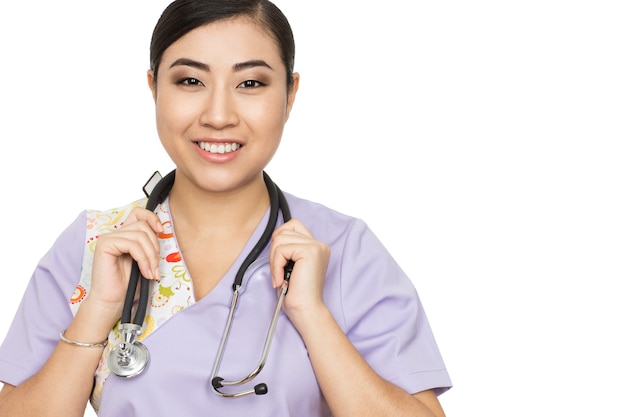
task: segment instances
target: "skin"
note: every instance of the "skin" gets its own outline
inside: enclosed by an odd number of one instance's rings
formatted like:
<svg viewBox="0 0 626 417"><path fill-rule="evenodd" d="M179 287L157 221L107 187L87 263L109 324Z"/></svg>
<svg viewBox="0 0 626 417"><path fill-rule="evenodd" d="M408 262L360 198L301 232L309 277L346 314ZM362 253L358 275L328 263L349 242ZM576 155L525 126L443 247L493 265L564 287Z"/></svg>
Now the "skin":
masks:
<svg viewBox="0 0 626 417"><path fill-rule="evenodd" d="M152 72L148 71L148 83L155 101L157 128L162 144L177 167L176 179L170 195L170 205L182 251L193 282L196 299L200 299L211 290L234 261L269 206L262 171L277 150L299 85L298 73L292 90L286 87L286 74L276 42L245 17L212 23L189 32L165 51L156 81ZM274 287L281 287L283 267L290 258L295 261L289 292L284 303L284 310L303 338L320 386L334 416L445 416L433 390L410 394L376 375L343 333L325 305L322 294L330 253L329 246L316 240L302 223L294 219L275 229L270 250L270 262ZM100 236L95 252L91 290L66 332L67 338L89 342L103 341L120 316L132 258L136 259L144 277L158 279L159 248L157 234L163 230L156 215L144 209L134 209L122 229ZM16 388L6 384L0 393L0 415L23 416L82 416L92 388L93 373L103 350L95 348L81 348L60 342L41 371ZM241 146L232 153L211 154L200 148L199 142L215 144L235 143Z"/></svg>

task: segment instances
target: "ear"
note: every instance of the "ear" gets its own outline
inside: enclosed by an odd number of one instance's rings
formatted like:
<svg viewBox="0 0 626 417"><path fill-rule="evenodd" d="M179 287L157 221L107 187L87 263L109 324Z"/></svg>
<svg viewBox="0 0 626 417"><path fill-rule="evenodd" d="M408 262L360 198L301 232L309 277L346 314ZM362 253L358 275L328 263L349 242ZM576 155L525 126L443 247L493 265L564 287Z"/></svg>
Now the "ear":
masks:
<svg viewBox="0 0 626 417"><path fill-rule="evenodd" d="M147 79L149 87L152 92L153 99L156 101L156 93L157 95L156 86L156 80L154 76L154 72L151 68L147 73Z"/></svg>
<svg viewBox="0 0 626 417"><path fill-rule="evenodd" d="M286 120L288 120L289 116L295 100L296 94L298 90L299 86L299 82L300 78L299 73L293 73L293 85L289 91L288 92L288 97L286 112Z"/></svg>

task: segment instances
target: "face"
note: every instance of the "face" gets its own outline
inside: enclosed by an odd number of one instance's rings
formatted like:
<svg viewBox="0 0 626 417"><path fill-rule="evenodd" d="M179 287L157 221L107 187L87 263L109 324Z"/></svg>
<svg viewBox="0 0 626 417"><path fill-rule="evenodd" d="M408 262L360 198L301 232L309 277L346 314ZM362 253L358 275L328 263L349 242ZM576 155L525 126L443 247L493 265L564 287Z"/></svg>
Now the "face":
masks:
<svg viewBox="0 0 626 417"><path fill-rule="evenodd" d="M288 91L286 80L286 70L282 62L277 44L266 32L246 18L240 17L233 20L218 21L193 30L174 43L164 52L158 73L158 79L154 80L152 71L148 72L148 80L155 100L157 130L162 143L177 168L177 182L186 181L205 190L218 192L236 189L260 177L263 170L277 150L297 89L298 77L295 73L295 86Z"/></svg>

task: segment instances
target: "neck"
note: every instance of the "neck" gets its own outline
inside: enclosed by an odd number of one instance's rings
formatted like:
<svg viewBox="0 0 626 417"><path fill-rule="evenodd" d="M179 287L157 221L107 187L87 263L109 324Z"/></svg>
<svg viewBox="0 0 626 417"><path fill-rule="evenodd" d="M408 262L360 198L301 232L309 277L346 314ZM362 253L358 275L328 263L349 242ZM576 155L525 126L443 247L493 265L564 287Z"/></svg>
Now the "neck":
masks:
<svg viewBox="0 0 626 417"><path fill-rule="evenodd" d="M248 230L254 230L269 207L269 198L267 188L261 174L248 183L233 190L213 192L202 189L187 179L177 175L169 197L170 208L178 234L190 232L194 234L221 234L226 235Z"/></svg>

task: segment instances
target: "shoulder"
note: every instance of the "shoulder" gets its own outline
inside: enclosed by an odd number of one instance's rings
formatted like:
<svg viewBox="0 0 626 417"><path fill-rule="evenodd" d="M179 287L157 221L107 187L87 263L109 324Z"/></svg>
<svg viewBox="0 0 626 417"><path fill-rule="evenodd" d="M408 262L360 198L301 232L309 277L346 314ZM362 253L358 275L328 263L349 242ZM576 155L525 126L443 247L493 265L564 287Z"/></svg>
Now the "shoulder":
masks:
<svg viewBox="0 0 626 417"><path fill-rule="evenodd" d="M388 252L382 243L364 220L341 212L321 204L285 193L286 198L289 205L292 217L301 221L309 230L316 239L331 246L333 253L331 261L352 260L359 254L366 256L377 257L381 255L388 257ZM345 254L349 254L346 259Z"/></svg>
<svg viewBox="0 0 626 417"><path fill-rule="evenodd" d="M289 193L285 193L292 217L297 219L307 226L314 236L321 240L326 240L330 238L335 238L348 232L357 225L365 226L360 219L338 211L320 203L301 198Z"/></svg>
<svg viewBox="0 0 626 417"><path fill-rule="evenodd" d="M101 210L85 209L78 214L71 223L66 226L42 260L51 259L65 258L68 252L68 248L76 248L75 253L80 255L84 243L88 243L90 237L94 237L110 229L114 229L120 226L134 207L145 205L146 198L137 200L126 205L105 210Z"/></svg>

